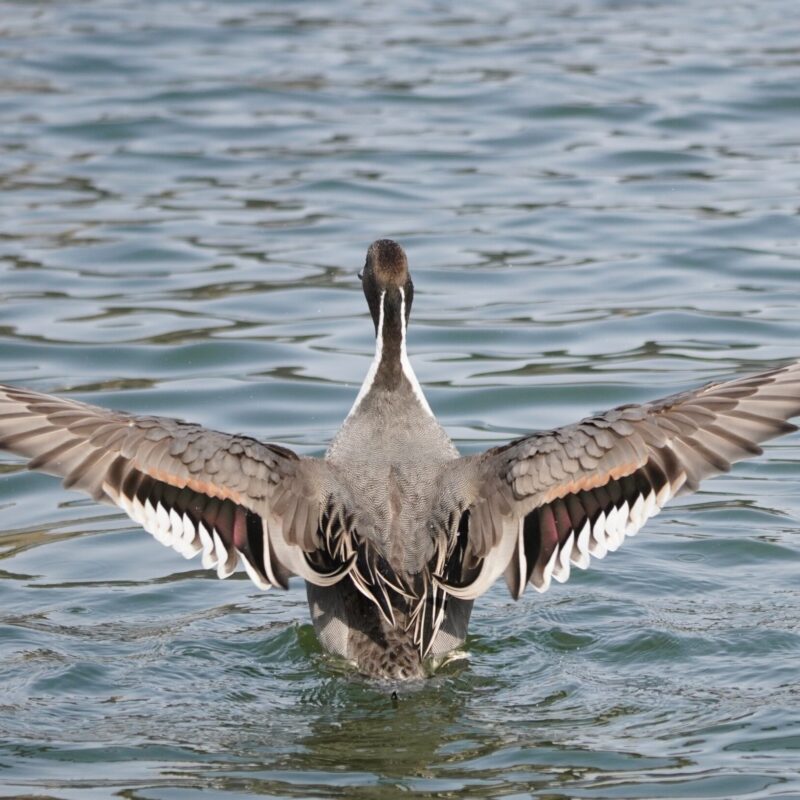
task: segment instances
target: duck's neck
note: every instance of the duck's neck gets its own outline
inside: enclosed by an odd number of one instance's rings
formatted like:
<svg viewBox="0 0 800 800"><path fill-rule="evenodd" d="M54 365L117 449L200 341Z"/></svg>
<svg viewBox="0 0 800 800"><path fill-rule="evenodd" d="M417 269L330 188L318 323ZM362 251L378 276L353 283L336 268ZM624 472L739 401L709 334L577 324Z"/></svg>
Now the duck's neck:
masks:
<svg viewBox="0 0 800 800"><path fill-rule="evenodd" d="M406 303L405 294L402 288L393 293L382 292L379 301L378 319L376 327L376 347L374 359L349 415L353 414L367 396L374 391L390 392L399 390L404 380L409 383L416 400L427 414L433 415L407 356L406 341Z"/></svg>

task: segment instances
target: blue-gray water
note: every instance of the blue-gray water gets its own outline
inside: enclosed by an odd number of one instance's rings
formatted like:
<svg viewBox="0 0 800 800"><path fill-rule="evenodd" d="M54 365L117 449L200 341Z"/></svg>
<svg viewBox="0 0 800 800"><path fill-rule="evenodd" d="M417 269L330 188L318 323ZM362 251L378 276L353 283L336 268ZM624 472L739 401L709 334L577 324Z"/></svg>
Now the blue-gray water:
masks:
<svg viewBox="0 0 800 800"><path fill-rule="evenodd" d="M795 0L714 3L559 0L550 3L152 2L100 1L0 4L0 379L130 410L179 416L319 454L347 412L372 356L371 328L356 276L369 241L391 235L408 249L417 289L410 343L413 361L433 407L463 449L475 449L622 402L643 400L721 376L771 365L800 355L800 21ZM221 582L153 541L113 509L99 507L2 455L0 470L0 794L55 798L434 797L725 798L800 797L800 441L796 434L667 510L620 551L541 596L531 591L514 604L501 581L477 606L465 660L391 705L384 691L327 663L308 625L303 588L261 594L241 576Z"/></svg>

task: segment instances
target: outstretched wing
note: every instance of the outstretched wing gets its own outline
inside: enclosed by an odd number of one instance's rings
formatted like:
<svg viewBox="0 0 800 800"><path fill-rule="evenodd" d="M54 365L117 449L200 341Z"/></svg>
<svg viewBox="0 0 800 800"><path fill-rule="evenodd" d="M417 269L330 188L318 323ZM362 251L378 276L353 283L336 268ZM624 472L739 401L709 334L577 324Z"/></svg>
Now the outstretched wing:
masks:
<svg viewBox="0 0 800 800"><path fill-rule="evenodd" d="M448 593L467 599L480 595L503 571L513 597L520 597L528 581L542 593L549 587L552 578L563 583L569 577L571 565L586 569L592 556L601 558L621 545L626 536L632 536L675 495L696 490L702 479L728 471L733 462L762 453L759 443L797 429L785 420L800 414L800 361L790 365L749 377L718 383L643 405L626 405L560 429L533 434L465 460L474 486L468 508L469 529L463 558L471 573L468 582L439 582Z"/></svg>
<svg viewBox="0 0 800 800"><path fill-rule="evenodd" d="M300 457L288 449L243 436L225 434L174 419L127 415L71 400L7 386L0 386L0 447L29 459L27 467L64 478L64 486L83 490L96 499L116 504L159 541L189 558L201 552L204 568L216 567L220 579L230 576L240 562L258 587L287 586L288 578L295 573L318 585L331 585L351 569L354 559L335 558L325 551L326 541L319 529L323 506L329 518L336 505L331 496L330 477L323 461Z"/></svg>

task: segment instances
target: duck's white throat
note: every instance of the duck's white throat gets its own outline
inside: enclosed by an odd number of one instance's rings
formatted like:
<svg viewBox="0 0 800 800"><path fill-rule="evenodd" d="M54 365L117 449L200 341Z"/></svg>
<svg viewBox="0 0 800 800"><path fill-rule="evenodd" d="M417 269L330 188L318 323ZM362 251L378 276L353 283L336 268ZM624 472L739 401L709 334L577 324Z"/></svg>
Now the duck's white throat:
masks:
<svg viewBox="0 0 800 800"><path fill-rule="evenodd" d="M348 418L353 415L372 388L384 355L383 348L383 330L385 318L385 309L386 291L383 290L380 297L379 313L376 337L376 344L375 355L359 392L349 413ZM407 328L406 323L406 299L404 290L400 287L401 303L400 315L401 323L400 362L402 373L411 386L414 396L421 407L429 415L433 417L433 413L425 397L424 393L414 372L407 354L406 339Z"/></svg>

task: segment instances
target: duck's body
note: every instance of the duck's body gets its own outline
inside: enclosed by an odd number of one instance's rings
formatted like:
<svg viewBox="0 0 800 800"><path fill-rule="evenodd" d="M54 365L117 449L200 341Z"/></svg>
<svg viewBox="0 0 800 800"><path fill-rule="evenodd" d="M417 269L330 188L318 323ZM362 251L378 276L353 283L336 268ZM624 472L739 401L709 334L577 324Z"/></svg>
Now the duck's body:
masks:
<svg viewBox="0 0 800 800"><path fill-rule="evenodd" d="M396 677L422 677L422 654L441 655L464 641L472 602L452 599L439 621L429 617L435 606L426 607L428 594L433 591L429 566L441 542L430 521L441 515L442 496L438 485L445 465L460 455L447 434L434 417L408 360L405 347L406 293L411 296L403 250L389 241L374 244L365 279L367 291L376 272L372 265L382 263L384 286L377 288L376 355L358 398L324 457L359 502L355 525L369 550L363 560L385 592L385 602L377 615L374 601L351 580L326 588L308 584L309 602L317 633L327 649L355 662L363 673Z"/></svg>
<svg viewBox="0 0 800 800"><path fill-rule="evenodd" d="M715 384L649 404L621 407L557 430L535 433L478 455L462 457L432 413L406 356L405 335L414 293L404 252L396 243L383 239L370 246L362 280L376 331L376 356L359 395L324 459L301 458L285 448L168 419L136 417L12 387L0 387L0 446L29 458L29 467L65 477L65 483L119 506L162 542L189 557L202 552L203 564L227 578L240 561L258 587L285 586L291 574L305 578L313 623L325 648L352 661L362 673L394 680L424 676L426 657L444 655L464 642L473 601L503 573L515 599L529 582L539 591L568 578L571 566L582 567L616 549L677 493L695 490L700 480L728 469L733 461L760 453L759 442L796 429L785 420L800 413L800 362L747 378Z"/></svg>

